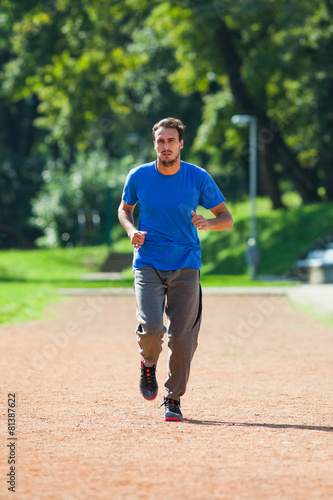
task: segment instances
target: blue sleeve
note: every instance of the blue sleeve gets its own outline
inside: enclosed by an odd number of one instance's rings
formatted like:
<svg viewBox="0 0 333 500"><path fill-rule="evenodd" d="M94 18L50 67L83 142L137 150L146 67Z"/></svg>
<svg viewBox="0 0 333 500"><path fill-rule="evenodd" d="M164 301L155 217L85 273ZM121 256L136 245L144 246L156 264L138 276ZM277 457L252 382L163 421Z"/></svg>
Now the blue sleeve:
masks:
<svg viewBox="0 0 333 500"><path fill-rule="evenodd" d="M130 172L127 177L125 183L123 191L122 198L128 205L134 205L137 203L138 199L137 197L135 185L133 177Z"/></svg>
<svg viewBox="0 0 333 500"><path fill-rule="evenodd" d="M206 171L201 184L201 187L199 201L199 205L203 207L208 210L216 206L225 201L225 198L215 182L209 174Z"/></svg>

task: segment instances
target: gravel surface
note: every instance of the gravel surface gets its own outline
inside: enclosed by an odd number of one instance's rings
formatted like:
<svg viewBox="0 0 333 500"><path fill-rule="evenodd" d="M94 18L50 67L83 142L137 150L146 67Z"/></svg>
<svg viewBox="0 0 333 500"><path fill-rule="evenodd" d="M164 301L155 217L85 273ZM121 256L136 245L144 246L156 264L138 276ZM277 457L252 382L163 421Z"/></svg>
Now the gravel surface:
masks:
<svg viewBox="0 0 333 500"><path fill-rule="evenodd" d="M225 296L205 295L204 300L204 317L187 393L181 400L184 422L165 422L162 401L167 359L166 343L158 364L159 395L153 403L143 400L138 389L140 364L135 335L135 302L133 296L68 297L50 310L50 321L0 327L2 438L0 468L1 476L0 499L54 500L137 499L209 500L218 499L280 500L333 499L333 376L333 329L295 306L288 298L281 296ZM15 436L8 436L8 394L15 394ZM15 496L8 488L10 445L15 455Z"/></svg>

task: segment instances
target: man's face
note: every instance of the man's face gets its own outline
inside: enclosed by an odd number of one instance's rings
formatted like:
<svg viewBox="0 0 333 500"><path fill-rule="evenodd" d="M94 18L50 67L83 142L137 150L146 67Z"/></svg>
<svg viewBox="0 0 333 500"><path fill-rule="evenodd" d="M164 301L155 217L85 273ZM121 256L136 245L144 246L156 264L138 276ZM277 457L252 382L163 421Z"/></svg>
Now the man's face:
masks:
<svg viewBox="0 0 333 500"><path fill-rule="evenodd" d="M180 156L180 151L183 147L183 140L179 141L179 135L177 129L173 128L160 128L155 131L154 148L156 152L158 160L165 166L173 166Z"/></svg>

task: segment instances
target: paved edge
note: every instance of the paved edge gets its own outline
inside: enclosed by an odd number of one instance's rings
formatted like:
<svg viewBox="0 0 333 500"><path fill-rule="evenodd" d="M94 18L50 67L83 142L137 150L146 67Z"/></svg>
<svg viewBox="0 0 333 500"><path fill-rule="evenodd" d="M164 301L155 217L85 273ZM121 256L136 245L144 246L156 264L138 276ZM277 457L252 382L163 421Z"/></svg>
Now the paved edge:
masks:
<svg viewBox="0 0 333 500"><path fill-rule="evenodd" d="M210 295L287 295L287 287L202 287L203 294ZM115 288L111 287L97 288L85 288L61 288L57 291L62 295L114 295L134 295L134 291L133 288Z"/></svg>
<svg viewBox="0 0 333 500"><path fill-rule="evenodd" d="M245 296L265 296L274 295L287 296L293 302L298 305L309 306L313 308L318 312L324 314L333 314L333 284L314 285L306 284L282 287L277 286L275 287L203 287L203 295L210 295ZM62 288L58 289L58 293L65 296L109 296L125 295L130 296L135 294L133 288L120 288L106 287L104 288Z"/></svg>

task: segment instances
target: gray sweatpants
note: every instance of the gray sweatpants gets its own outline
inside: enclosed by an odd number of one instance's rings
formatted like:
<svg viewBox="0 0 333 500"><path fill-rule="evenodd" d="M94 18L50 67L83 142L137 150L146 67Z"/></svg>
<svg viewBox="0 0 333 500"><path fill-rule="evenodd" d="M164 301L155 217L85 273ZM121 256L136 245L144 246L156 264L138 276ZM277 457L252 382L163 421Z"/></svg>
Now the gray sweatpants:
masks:
<svg viewBox="0 0 333 500"><path fill-rule="evenodd" d="M191 362L196 349L201 320L202 303L201 299L200 274L198 269L185 268L173 271L161 271L148 267L144 267L134 271L134 284L137 307L137 318L138 322L137 333L140 353L149 366L157 363L162 347L164 335L167 331L169 352L168 361L168 375L164 385L167 397L178 399L185 393L190 371ZM163 314L165 310L168 321L167 329L163 323Z"/></svg>

